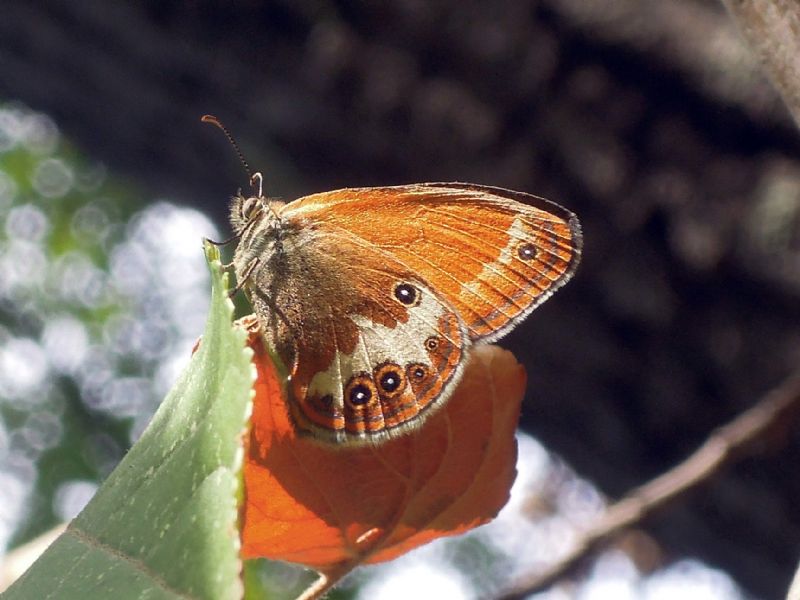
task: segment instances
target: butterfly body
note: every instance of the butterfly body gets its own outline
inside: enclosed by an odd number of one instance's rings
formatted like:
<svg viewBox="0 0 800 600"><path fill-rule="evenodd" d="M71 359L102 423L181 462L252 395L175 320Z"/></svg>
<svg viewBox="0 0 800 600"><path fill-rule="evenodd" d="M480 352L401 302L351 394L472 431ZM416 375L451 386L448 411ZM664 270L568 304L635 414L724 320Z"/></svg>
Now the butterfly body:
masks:
<svg viewBox="0 0 800 600"><path fill-rule="evenodd" d="M467 361L471 345L501 337L571 277L580 256L581 236L576 216L559 206L534 196L484 186L446 183L341 190L312 195L287 204L261 197L235 197L231 209L231 222L240 239L233 260L237 278L250 299L269 347L288 370L288 411L298 430L321 440L345 445L382 441L415 428L452 394Z"/></svg>

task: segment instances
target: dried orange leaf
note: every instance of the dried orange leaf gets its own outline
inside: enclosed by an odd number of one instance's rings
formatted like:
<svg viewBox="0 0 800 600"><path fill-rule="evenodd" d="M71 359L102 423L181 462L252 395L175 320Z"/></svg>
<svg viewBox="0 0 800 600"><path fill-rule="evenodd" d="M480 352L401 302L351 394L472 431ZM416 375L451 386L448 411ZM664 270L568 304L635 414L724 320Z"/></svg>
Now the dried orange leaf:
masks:
<svg viewBox="0 0 800 600"><path fill-rule="evenodd" d="M505 503L515 476L516 446L514 435L525 386L525 373L511 353L492 346L476 348L457 391L444 408L428 419L420 430L376 446L339 449L296 434L290 425L276 371L255 334L251 338L258 374L251 430L244 471L246 497L243 512L243 557L262 557L301 563L325 573L339 572L343 567L388 560L439 537L462 533L491 520Z"/></svg>

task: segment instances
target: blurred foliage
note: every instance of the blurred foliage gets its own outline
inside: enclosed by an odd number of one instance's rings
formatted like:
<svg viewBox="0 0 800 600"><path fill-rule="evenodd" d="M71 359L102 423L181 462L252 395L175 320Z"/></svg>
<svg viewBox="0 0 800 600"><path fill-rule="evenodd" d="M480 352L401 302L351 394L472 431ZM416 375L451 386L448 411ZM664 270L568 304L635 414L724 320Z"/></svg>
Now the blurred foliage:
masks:
<svg viewBox="0 0 800 600"><path fill-rule="evenodd" d="M14 365L16 361L32 360L23 353L7 356L15 350L12 341L42 342L33 363L62 363L64 368L53 378L21 373L17 384L5 381L0 398L0 410L4 431L4 463L18 466L21 474L37 478L28 511L14 535L14 541L25 540L63 520L63 516L54 514L53 498L62 483L73 480L100 481L129 444L130 418L96 414L80 399L80 385L73 370L76 347L61 343L66 335L76 344L101 344L106 323L125 312L125 297L103 292L101 284L109 269L109 249L126 221L141 204L128 188L108 182L102 167L86 161L62 138L50 120L17 105L0 106L0 215L5 225L0 232L0 244L4 275L0 290L0 337L4 345L3 375L13 376L15 368L43 371L42 364ZM64 352L63 358L40 357L39 352ZM30 470L27 458L36 463L36 470ZM61 326L52 326L56 315Z"/></svg>
<svg viewBox="0 0 800 600"><path fill-rule="evenodd" d="M87 595L128 598L238 598L241 593L237 499L242 497L243 432L247 427L254 373L250 362L251 352L245 348L245 331L231 326L232 310L217 248L209 244L207 249L212 275L212 304L201 344L139 440L100 488L86 508L32 566L4 595L8 600L47 597L82 600Z"/></svg>
<svg viewBox="0 0 800 600"><path fill-rule="evenodd" d="M211 230L209 222L198 214L161 203L139 213L145 204L134 188L109 179L102 166L88 161L60 135L52 120L17 104L0 105L0 273L0 465L0 545L19 543L74 515L118 461L146 423L178 366L180 353L188 359L187 337L200 333L196 315L185 329L179 322L180 308L167 315L158 298L175 293L203 293L194 311L202 319L207 298L207 276L200 265L187 291L186 280L164 285L163 268L177 266L159 257L157 244L163 233L152 228L153 220L163 227L180 222L197 225L192 252L201 260L200 237Z"/></svg>

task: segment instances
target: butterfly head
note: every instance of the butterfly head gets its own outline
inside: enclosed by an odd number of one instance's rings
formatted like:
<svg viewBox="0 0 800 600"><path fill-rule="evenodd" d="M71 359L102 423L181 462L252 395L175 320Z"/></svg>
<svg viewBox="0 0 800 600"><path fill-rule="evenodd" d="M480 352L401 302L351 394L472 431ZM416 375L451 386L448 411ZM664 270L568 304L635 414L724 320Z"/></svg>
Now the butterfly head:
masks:
<svg viewBox="0 0 800 600"><path fill-rule="evenodd" d="M272 200L262 195L253 195L245 197L243 194L239 193L231 201L229 218L235 234L240 235L248 228L250 228L258 224L266 217L269 222L276 222L280 220L280 210L285 203L278 200Z"/></svg>

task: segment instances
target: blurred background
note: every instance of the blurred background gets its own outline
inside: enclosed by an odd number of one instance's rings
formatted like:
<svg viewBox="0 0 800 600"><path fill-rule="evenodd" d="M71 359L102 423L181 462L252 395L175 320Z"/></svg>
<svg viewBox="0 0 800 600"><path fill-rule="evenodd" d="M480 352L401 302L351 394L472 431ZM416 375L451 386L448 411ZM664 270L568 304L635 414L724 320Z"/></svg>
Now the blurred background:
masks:
<svg viewBox="0 0 800 600"><path fill-rule="evenodd" d="M521 422L519 479L511 502L497 522L461 539L436 543L383 567L364 569L335 593L339 598L486 598L513 578L554 560L605 504L685 458L712 430L749 406L798 367L800 347L800 138L788 114L717 0L551 0L350 2L315 0L228 3L6 0L0 23L0 548L11 549L77 513L141 431L187 359L204 321L209 287L200 238L226 238L227 199L248 181L221 132L198 121L205 112L217 115L235 135L253 168L264 172L267 194L287 199L340 187L462 180L516 189L554 199L579 214L585 230L584 260L574 280L503 341L529 369L529 387ZM800 481L792 475L800 461L800 437L789 431L658 515L538 598L781 598L800 555ZM311 575L283 565L269 565L261 576L281 594L302 588Z"/></svg>

